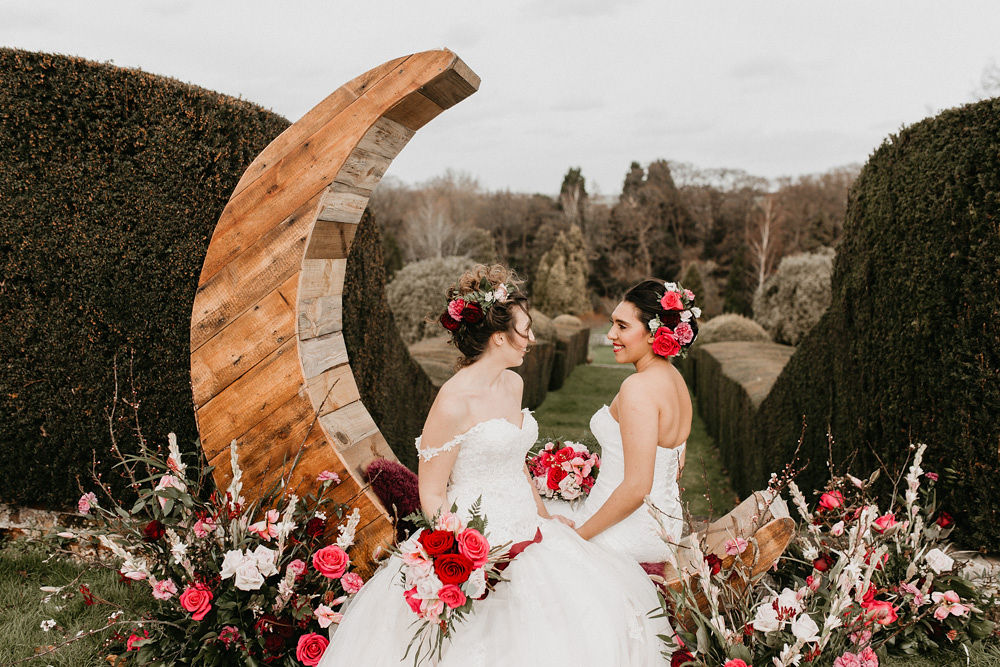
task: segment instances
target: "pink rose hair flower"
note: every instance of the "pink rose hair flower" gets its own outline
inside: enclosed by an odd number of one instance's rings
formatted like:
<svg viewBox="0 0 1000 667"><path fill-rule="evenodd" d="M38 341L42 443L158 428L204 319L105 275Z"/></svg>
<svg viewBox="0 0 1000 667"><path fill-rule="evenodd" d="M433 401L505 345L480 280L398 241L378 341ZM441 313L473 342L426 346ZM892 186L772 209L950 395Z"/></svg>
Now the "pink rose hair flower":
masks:
<svg viewBox="0 0 1000 667"><path fill-rule="evenodd" d="M462 311L466 308L466 303L463 299L455 299L449 302L447 309L447 311L451 318L457 321L461 321L463 317Z"/></svg>
<svg viewBox="0 0 1000 667"><path fill-rule="evenodd" d="M687 322L679 323L674 330L675 337L681 345L686 345L692 342L694 338L694 333L692 327Z"/></svg>
<svg viewBox="0 0 1000 667"><path fill-rule="evenodd" d="M668 290L661 299L660 303L664 310L673 311L683 310L684 308L680 295L676 292Z"/></svg>

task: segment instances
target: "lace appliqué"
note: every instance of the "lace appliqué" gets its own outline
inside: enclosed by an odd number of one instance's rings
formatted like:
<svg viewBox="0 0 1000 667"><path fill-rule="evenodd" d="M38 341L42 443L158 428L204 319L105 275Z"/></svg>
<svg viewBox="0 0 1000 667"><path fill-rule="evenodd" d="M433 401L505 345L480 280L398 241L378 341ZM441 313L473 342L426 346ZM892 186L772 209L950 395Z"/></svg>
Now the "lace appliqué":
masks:
<svg viewBox="0 0 1000 667"><path fill-rule="evenodd" d="M425 461L429 461L433 458L452 449L478 430L487 425L494 422L501 421L510 424L519 430L523 429L524 421L525 417L522 416L522 426L515 425L503 417L491 419L478 423L466 431L454 437L450 440L439 447L426 449L421 449L422 436L418 436L415 440L415 445L419 457ZM521 410L522 415L528 415L530 411L527 407Z"/></svg>

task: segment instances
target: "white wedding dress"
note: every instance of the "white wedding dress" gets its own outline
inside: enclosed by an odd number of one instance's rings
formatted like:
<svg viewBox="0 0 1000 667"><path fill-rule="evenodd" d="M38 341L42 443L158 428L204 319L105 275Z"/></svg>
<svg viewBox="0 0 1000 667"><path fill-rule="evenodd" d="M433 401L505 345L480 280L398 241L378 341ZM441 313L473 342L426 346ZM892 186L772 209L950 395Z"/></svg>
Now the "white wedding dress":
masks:
<svg viewBox="0 0 1000 667"><path fill-rule="evenodd" d="M540 528L542 541L528 546L504 571L505 581L475 606L470 616L455 628L451 642L446 643L439 666L468 667L511 665L558 667L664 666L658 634L669 634L670 627L665 618L650 618L660 609L655 587L634 560L609 552L601 546L583 541L572 529L557 521L539 518L531 485L523 471L525 454L537 438L537 424L528 410L524 410L521 427L501 418L484 421L435 450L420 450L425 459L460 445L448 488L448 501L456 503L462 514L481 496L481 509L488 522L485 533L492 544L530 540ZM350 602L340 625L331 627L331 642L319 664L323 667L364 667L400 664L417 626L412 625L417 618L404 600L397 555L381 567Z"/></svg>
<svg viewBox="0 0 1000 667"><path fill-rule="evenodd" d="M677 477L684 443L673 449L657 447L653 483L649 498L660 511L661 522L654 518L645 504L623 520L593 537L590 541L640 562L659 563L668 561L668 548L660 534L665 532L675 544L680 540L683 522ZM611 494L624 480L624 454L619 423L612 416L606 404L591 417L590 429L601 446L601 463L597 480L585 501L574 506L564 501L546 499L545 503L550 512L562 514L573 519L579 527L607 501Z"/></svg>

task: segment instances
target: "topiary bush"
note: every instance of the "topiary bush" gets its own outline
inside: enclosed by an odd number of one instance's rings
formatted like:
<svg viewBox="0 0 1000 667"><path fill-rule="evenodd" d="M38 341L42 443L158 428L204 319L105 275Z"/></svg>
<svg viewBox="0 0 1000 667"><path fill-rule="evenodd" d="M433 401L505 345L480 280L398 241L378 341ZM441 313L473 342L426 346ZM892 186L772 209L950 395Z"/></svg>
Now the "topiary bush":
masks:
<svg viewBox="0 0 1000 667"><path fill-rule="evenodd" d="M775 342L795 346L815 325L830 306L832 269L835 253L832 248L825 248L815 253L799 253L782 258L775 273L769 277L755 294L753 304L754 319L766 329Z"/></svg>
<svg viewBox="0 0 1000 667"><path fill-rule="evenodd" d="M696 343L701 345L718 342L734 341L757 342L771 342L771 338L765 329L752 319L733 313L727 313L715 317L703 323L699 323L698 335Z"/></svg>
<svg viewBox="0 0 1000 667"><path fill-rule="evenodd" d="M140 401L139 418L149 441L165 444L167 432L175 431L186 450L199 453L190 386L189 331L193 300L210 235L241 174L261 150L290 123L256 105L167 78L75 58L0 48L0 329L0 467L4 481L0 488L0 501L64 507L79 498L76 476L88 477L93 451L107 452L109 441L105 409L113 402L113 360L118 356L120 386L127 396L130 358ZM97 455L104 480L121 492L120 479L107 455ZM121 424L119 441L125 449L132 443L127 424Z"/></svg>
<svg viewBox="0 0 1000 667"><path fill-rule="evenodd" d="M386 288L386 293L401 337L409 345L424 338L440 334L443 329L436 319L447 304L445 300L447 291L465 271L473 267L476 261L464 256L451 256L442 258L432 258L409 263L397 272Z"/></svg>
<svg viewBox="0 0 1000 667"><path fill-rule="evenodd" d="M799 437L803 414L807 423L802 452L811 462L802 486L823 479L828 425L836 442L834 454L841 461L856 451L855 468L863 471L884 463L889 472L903 468L911 443L928 443L922 468L943 475L937 489L939 506L957 518L959 528L953 536L966 546L996 551L1000 546L1000 221L1000 99L991 99L943 112L892 135L874 152L851 189L845 227L833 270L831 308L803 340L760 408L756 430L762 466L755 474L757 484L787 460Z"/></svg>
<svg viewBox="0 0 1000 667"><path fill-rule="evenodd" d="M560 231L553 245L541 258L531 284L532 292L532 304L544 312L579 314L590 310L590 300L587 288L588 276L588 264L586 246L581 230L577 225L572 225L566 232Z"/></svg>

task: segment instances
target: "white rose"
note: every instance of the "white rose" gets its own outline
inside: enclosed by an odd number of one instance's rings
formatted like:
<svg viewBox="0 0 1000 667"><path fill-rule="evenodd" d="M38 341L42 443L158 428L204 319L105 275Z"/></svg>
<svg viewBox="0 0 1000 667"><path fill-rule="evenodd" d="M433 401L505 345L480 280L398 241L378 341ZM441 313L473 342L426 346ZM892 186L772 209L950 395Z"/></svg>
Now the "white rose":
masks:
<svg viewBox="0 0 1000 667"><path fill-rule="evenodd" d="M927 553L924 558L925 562L936 574L951 570L954 565L954 560L939 549L935 548Z"/></svg>
<svg viewBox="0 0 1000 667"><path fill-rule="evenodd" d="M271 576L279 572L276 566L277 554L274 550L268 548L260 544L251 555L255 561L258 571L265 577Z"/></svg>
<svg viewBox="0 0 1000 667"><path fill-rule="evenodd" d="M793 610L792 613L797 614L802 612L802 607L800 603L800 598L797 592L785 587L777 599L779 608L785 610L789 609Z"/></svg>
<svg viewBox="0 0 1000 667"><path fill-rule="evenodd" d="M221 568L220 575L222 579L226 579L232 577L245 560L244 555L240 550L230 550L224 554L224 558Z"/></svg>
<svg viewBox="0 0 1000 667"><path fill-rule="evenodd" d="M672 282L665 282L664 284L665 288L669 291L675 292L679 291L679 289L676 283Z"/></svg>
<svg viewBox="0 0 1000 667"><path fill-rule="evenodd" d="M702 310L698 307L692 307L691 310L692 313L695 318L700 318L702 314Z"/></svg>
<svg viewBox="0 0 1000 667"><path fill-rule="evenodd" d="M766 601L757 608L755 617L752 623L754 630L762 632L766 634L779 629L784 623L778 619L778 616L770 601Z"/></svg>
<svg viewBox="0 0 1000 667"><path fill-rule="evenodd" d="M791 628L792 632L795 637L803 642L810 642L817 641L819 629L817 625L808 614L802 613L793 622Z"/></svg>
<svg viewBox="0 0 1000 667"><path fill-rule="evenodd" d="M264 583L264 579L257 567L256 561L252 558L247 558L240 567L236 570L234 583L237 588L244 591L259 590Z"/></svg>
<svg viewBox="0 0 1000 667"><path fill-rule="evenodd" d="M581 491L579 485L576 484L575 479L572 475L567 475L559 482L559 487L563 497L567 500L572 500L578 497Z"/></svg>
<svg viewBox="0 0 1000 667"><path fill-rule="evenodd" d="M479 597L486 592L485 568L480 568L473 571L473 572L467 581L463 586L464 591L467 596L474 599Z"/></svg>
<svg viewBox="0 0 1000 667"><path fill-rule="evenodd" d="M689 310L685 310L681 312L680 318L682 322L688 322L692 319L693 313Z"/></svg>
<svg viewBox="0 0 1000 667"><path fill-rule="evenodd" d="M406 573L406 582L407 589L411 587L433 575L433 563L427 559L421 562L415 562L407 566Z"/></svg>
<svg viewBox="0 0 1000 667"><path fill-rule="evenodd" d="M431 599L436 599L439 592L443 585L436 575L430 574L416 581L417 596L424 600Z"/></svg>

